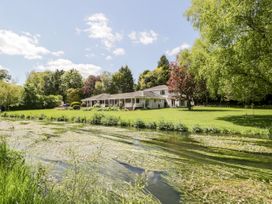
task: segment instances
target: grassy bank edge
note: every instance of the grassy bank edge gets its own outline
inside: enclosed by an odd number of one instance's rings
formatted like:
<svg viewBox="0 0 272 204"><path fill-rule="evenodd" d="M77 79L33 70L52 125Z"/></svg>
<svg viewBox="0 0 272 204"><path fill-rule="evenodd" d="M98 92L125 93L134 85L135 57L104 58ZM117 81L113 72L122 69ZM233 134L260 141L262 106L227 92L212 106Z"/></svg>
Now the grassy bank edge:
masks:
<svg viewBox="0 0 272 204"><path fill-rule="evenodd" d="M37 115L25 114L21 114L14 112L5 112L0 114L0 117L5 118L21 120L32 120L58 122L66 122L87 124L94 125L112 126L119 127L130 128L128 127L139 129L145 129L163 131L183 133L211 134L234 135L242 135L255 136L267 138L272 138L272 128L268 128L263 131L253 131L245 133L241 131L224 128L210 127L205 127L197 125L197 124L190 128L185 125L181 123L175 123L168 121L162 120L158 122L155 121L151 122L147 122L143 120L139 119L131 120L124 120L116 116L106 115L102 113L95 113L90 117L84 117L76 116L68 117L63 115L58 117L52 116L48 116L44 114Z"/></svg>

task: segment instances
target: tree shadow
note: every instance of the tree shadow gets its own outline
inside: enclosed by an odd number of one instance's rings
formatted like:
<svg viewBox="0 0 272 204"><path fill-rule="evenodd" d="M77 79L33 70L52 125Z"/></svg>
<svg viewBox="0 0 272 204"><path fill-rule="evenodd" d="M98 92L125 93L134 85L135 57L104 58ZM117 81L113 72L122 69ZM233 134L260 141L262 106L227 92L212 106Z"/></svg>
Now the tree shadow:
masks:
<svg viewBox="0 0 272 204"><path fill-rule="evenodd" d="M223 109L192 109L191 112L221 112L236 111L241 111L239 110L235 110L231 109L233 110ZM184 108L183 109L179 109L179 111L187 111L185 110L190 111L188 109Z"/></svg>
<svg viewBox="0 0 272 204"><path fill-rule="evenodd" d="M272 115L244 115L240 116L228 116L216 118L219 120L223 120L229 122L231 122L237 125L252 127L263 128L272 128Z"/></svg>

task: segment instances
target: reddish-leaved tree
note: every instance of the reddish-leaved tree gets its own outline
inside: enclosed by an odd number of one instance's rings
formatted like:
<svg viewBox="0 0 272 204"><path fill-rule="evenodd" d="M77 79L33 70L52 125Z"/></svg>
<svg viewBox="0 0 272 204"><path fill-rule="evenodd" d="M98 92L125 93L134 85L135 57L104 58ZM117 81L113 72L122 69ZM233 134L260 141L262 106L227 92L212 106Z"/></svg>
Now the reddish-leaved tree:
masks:
<svg viewBox="0 0 272 204"><path fill-rule="evenodd" d="M195 90L195 86L194 77L189 73L187 68L179 66L177 63L171 63L170 66L170 77L168 83L169 91L170 93L174 93L176 98L181 101L185 99L187 102L187 106L188 110L191 110L192 108L191 102L193 101L193 95Z"/></svg>
<svg viewBox="0 0 272 204"><path fill-rule="evenodd" d="M95 93L95 85L97 81L100 81L100 77L98 76L90 75L84 82L84 84L82 90L84 97L88 97L94 95Z"/></svg>

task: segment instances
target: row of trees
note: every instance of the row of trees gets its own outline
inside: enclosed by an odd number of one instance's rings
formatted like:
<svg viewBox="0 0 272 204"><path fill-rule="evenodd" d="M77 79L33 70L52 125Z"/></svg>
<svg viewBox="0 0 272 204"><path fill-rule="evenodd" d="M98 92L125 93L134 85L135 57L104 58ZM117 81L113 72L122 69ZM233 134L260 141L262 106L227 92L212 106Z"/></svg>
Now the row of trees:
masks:
<svg viewBox="0 0 272 204"><path fill-rule="evenodd" d="M62 100L68 103L87 97L105 92L110 93L120 93L143 89L162 84L168 84L170 91L175 93L180 98L185 97L188 101L193 100L203 102L209 99L220 101L228 101L232 100L243 103L257 102L272 96L272 24L271 5L270 1L234 0L230 1L226 0L219 1L215 0L206 1L198 0L192 0L191 7L187 10L186 15L193 25L200 32L200 36L190 50L184 50L178 55L176 63L169 63L166 57L162 56L154 70L145 70L139 77L138 82L135 86L131 70L126 66L121 68L115 73L104 72L99 76L89 76L85 81L76 70L49 72L31 72L23 88L9 82L11 76L5 71L0 71L0 107L18 104L27 108L41 108L54 106Z"/></svg>

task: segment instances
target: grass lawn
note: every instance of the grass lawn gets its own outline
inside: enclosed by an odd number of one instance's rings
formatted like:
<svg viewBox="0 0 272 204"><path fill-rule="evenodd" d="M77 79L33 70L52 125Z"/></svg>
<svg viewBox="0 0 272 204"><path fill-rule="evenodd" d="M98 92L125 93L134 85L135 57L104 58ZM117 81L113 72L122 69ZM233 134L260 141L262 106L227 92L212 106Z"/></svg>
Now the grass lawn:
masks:
<svg viewBox="0 0 272 204"><path fill-rule="evenodd" d="M191 129L192 127L197 126L205 128L211 128L226 129L244 134L268 134L268 129L272 127L272 109L246 109L236 108L214 107L194 107L193 111L189 111L186 109L173 109L173 108L149 110L123 111L99 111L101 114L119 117L123 120L128 121L133 121L140 119L146 122L152 122L167 121L175 123L182 123ZM83 117L90 118L98 111L70 110L59 110L51 109L49 110L35 110L17 111L9 112L9 114L20 114L36 116L43 114L49 117L59 117L64 116L69 118L76 117Z"/></svg>

